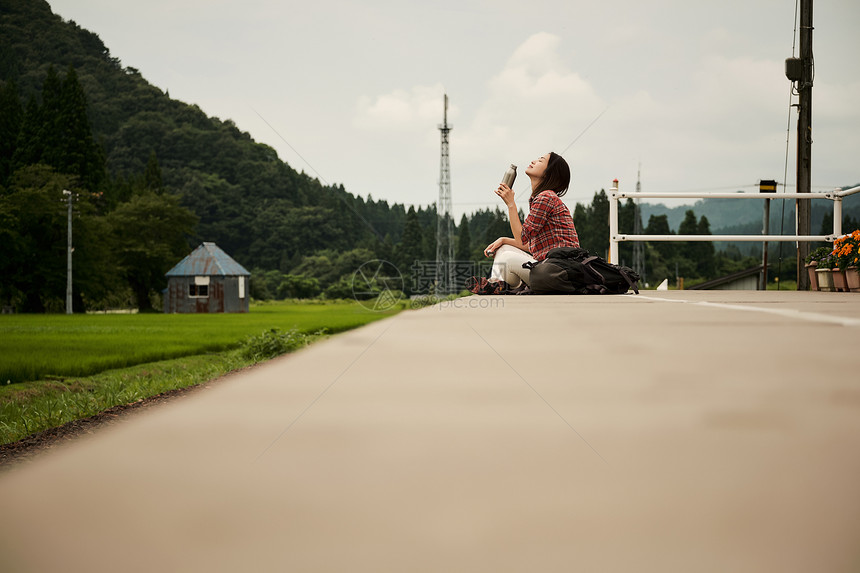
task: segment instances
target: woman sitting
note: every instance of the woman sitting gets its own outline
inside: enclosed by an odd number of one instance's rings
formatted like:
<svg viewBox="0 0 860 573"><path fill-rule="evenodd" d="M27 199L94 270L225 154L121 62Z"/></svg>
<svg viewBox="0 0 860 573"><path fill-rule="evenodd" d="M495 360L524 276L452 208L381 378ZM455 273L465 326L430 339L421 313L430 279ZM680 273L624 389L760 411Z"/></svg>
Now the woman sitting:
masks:
<svg viewBox="0 0 860 573"><path fill-rule="evenodd" d="M471 292L494 293L510 288L517 289L529 284L530 269L522 267L524 263L542 261L551 249L558 247L579 247L579 242L570 211L560 198L566 193L570 182L570 170L566 161L558 154L551 152L531 162L524 172L530 178L532 191L529 201L529 214L521 224L513 190L503 182L495 192L507 206L513 237L500 237L484 249L485 255L494 259L490 276L487 282L480 281Z"/></svg>

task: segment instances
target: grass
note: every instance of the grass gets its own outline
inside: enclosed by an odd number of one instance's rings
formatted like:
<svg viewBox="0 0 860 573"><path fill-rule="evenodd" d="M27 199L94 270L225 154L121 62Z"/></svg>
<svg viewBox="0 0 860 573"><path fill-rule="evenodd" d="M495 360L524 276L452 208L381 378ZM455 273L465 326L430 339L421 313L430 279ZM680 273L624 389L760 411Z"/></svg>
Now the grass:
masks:
<svg viewBox="0 0 860 573"><path fill-rule="evenodd" d="M281 302L254 305L250 313L238 314L180 314L38 315L0 315L0 385L44 379L88 376L111 369L122 368L134 365L237 348L243 338L274 328L310 333L323 329L330 333L345 331L389 315L396 311L374 312L354 302L346 303Z"/></svg>
<svg viewBox="0 0 860 573"><path fill-rule="evenodd" d="M768 281L767 290L797 291L797 281L795 280L775 281L772 279Z"/></svg>
<svg viewBox="0 0 860 573"><path fill-rule="evenodd" d="M32 434L99 413L114 406L132 403L167 391L199 384L255 362L241 356L239 349L227 352L181 358L104 372L93 376L60 381L43 380L12 385L0 390L0 444L13 442Z"/></svg>
<svg viewBox="0 0 860 573"><path fill-rule="evenodd" d="M374 312L356 303L281 302L254 305L248 314L196 315L24 315L0 317L0 371L9 383L0 383L0 444L16 441L28 435L96 414L114 406L131 403L164 392L198 384L281 353L293 350L311 342L322 332L337 333L392 315L409 306L403 303L385 312Z"/></svg>

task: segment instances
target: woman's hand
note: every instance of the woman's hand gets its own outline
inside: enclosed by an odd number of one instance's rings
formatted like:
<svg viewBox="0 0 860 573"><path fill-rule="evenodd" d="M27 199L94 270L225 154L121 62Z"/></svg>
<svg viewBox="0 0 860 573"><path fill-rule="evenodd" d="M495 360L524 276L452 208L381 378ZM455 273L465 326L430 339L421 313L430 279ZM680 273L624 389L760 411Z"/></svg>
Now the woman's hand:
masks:
<svg viewBox="0 0 860 573"><path fill-rule="evenodd" d="M500 183L499 187L494 191L504 202L508 207L515 207L515 195L512 189L508 185L504 183Z"/></svg>
<svg viewBox="0 0 860 573"><path fill-rule="evenodd" d="M506 237L500 237L489 245L487 247L484 251L485 256L489 257L493 257L496 251L502 246L506 243Z"/></svg>

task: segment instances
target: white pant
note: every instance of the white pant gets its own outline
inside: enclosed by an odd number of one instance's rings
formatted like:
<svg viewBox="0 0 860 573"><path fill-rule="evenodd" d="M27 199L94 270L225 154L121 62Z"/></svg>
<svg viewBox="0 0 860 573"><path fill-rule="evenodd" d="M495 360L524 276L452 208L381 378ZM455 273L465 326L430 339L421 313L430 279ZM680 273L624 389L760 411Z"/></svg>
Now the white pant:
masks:
<svg viewBox="0 0 860 573"><path fill-rule="evenodd" d="M528 253L520 249L510 245L503 245L495 252L492 270L489 281L504 281L512 287L518 286L521 280L528 285L529 281L530 269L522 267L523 263L530 262L536 262Z"/></svg>

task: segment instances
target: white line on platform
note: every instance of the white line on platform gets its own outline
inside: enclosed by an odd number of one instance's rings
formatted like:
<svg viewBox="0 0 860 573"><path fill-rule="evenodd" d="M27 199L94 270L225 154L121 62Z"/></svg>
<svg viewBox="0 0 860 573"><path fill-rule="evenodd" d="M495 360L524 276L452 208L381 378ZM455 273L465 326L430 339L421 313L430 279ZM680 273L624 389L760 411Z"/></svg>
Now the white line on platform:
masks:
<svg viewBox="0 0 860 573"><path fill-rule="evenodd" d="M663 302L680 303L686 303L701 306L713 307L734 310L757 312L777 315L788 318L802 320L810 322L821 322L851 327L860 327L860 319L836 316L819 313L799 311L794 309L778 309L747 305L742 305L710 302L706 301L693 301L647 296L640 297L639 296L627 297L632 300L651 300Z"/></svg>

